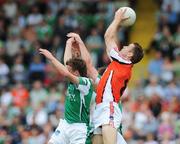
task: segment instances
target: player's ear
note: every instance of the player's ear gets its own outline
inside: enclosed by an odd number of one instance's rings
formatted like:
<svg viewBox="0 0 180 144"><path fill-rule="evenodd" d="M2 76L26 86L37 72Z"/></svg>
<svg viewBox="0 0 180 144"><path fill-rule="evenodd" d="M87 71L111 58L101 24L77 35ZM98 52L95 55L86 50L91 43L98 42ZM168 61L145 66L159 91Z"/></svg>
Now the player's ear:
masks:
<svg viewBox="0 0 180 144"><path fill-rule="evenodd" d="M80 74L78 70L76 70L73 72L75 74L73 75L80 76Z"/></svg>
<svg viewBox="0 0 180 144"><path fill-rule="evenodd" d="M128 52L127 57L131 58L133 56L133 52Z"/></svg>

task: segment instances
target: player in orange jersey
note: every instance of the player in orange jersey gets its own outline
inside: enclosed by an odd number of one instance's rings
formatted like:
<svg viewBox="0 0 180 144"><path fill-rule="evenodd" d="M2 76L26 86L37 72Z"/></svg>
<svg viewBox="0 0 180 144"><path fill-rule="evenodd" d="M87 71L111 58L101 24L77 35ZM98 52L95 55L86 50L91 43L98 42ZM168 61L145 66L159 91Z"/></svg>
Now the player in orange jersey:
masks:
<svg viewBox="0 0 180 144"><path fill-rule="evenodd" d="M134 64L138 63L143 57L143 50L141 46L137 43L132 43L127 46L124 46L120 51L118 48L117 41L116 43L117 38L116 34L117 34L118 29L121 22L128 19L124 17L124 12L125 14L126 10L118 10L115 14L113 21L107 29L104 36L105 37L106 49L108 55L111 60L111 62L108 66L106 70L101 78L97 87L97 91L96 103L97 103L93 118L94 126L99 130L100 129L102 133L103 139L104 144L116 144L117 130L119 127L121 120L122 115L118 106L118 104L123 93L131 76L131 73L133 65ZM124 144L124 142L120 142L120 144L122 143Z"/></svg>

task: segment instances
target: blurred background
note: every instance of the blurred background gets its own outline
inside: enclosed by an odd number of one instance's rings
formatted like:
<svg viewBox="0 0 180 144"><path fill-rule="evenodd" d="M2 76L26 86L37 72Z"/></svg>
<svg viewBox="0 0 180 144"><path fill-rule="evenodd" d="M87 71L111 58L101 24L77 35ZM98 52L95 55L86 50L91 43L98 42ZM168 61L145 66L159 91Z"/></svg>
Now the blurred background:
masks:
<svg viewBox="0 0 180 144"><path fill-rule="evenodd" d="M123 134L128 144L180 144L180 0L27 0L0 0L0 116L0 144L45 144L58 124L59 118L63 118L65 96L67 83L63 79L46 59L39 55L36 48L40 46L49 50L62 62L65 45L67 39L66 34L72 31L80 34L88 49L91 53L94 64L97 68L108 64L109 61L105 52L104 40L103 36L106 29L112 20L116 9L123 6L130 6L136 11L137 17L136 23L132 27L122 28L118 31L119 46L125 45L131 42L138 42L144 47L145 53L145 57L142 62L134 66L134 70L132 79L122 98L123 100Z"/></svg>

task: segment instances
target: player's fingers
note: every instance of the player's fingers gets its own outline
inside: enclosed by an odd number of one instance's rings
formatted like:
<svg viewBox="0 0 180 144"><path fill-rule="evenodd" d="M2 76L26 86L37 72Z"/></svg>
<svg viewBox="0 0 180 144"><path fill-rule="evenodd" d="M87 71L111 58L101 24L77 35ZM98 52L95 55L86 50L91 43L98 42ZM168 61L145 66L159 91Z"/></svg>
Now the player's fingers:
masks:
<svg viewBox="0 0 180 144"><path fill-rule="evenodd" d="M127 9L126 8L124 9L119 9L116 13L119 15L124 15L126 13Z"/></svg>
<svg viewBox="0 0 180 144"><path fill-rule="evenodd" d="M44 54L48 51L44 49L40 49L39 52L42 54Z"/></svg>
<svg viewBox="0 0 180 144"><path fill-rule="evenodd" d="M74 37L70 37L67 41L73 41L74 39Z"/></svg>
<svg viewBox="0 0 180 144"><path fill-rule="evenodd" d="M71 32L70 34L69 32L69 36L79 38L80 37L79 34Z"/></svg>
<svg viewBox="0 0 180 144"><path fill-rule="evenodd" d="M72 33L73 32L69 32L68 34L67 32L67 36L71 35Z"/></svg>
<svg viewBox="0 0 180 144"><path fill-rule="evenodd" d="M68 33L66 36L70 38L71 37L72 37L71 33Z"/></svg>
<svg viewBox="0 0 180 144"><path fill-rule="evenodd" d="M73 43L75 41L74 37L70 37L67 41L67 43Z"/></svg>
<svg viewBox="0 0 180 144"><path fill-rule="evenodd" d="M79 35L75 33L71 33L73 32L67 34L67 36L74 39L73 40L73 41L71 41L72 44L75 40L75 42L80 43L81 39Z"/></svg>
<svg viewBox="0 0 180 144"><path fill-rule="evenodd" d="M67 37L74 37L78 34L71 32L67 34Z"/></svg>
<svg viewBox="0 0 180 144"><path fill-rule="evenodd" d="M41 48L39 48L39 51L42 52L44 50Z"/></svg>
<svg viewBox="0 0 180 144"><path fill-rule="evenodd" d="M77 37L74 37L76 42L79 42L80 40L80 38L76 36Z"/></svg>
<svg viewBox="0 0 180 144"><path fill-rule="evenodd" d="M69 34L76 36L77 34L73 32L72 32Z"/></svg>
<svg viewBox="0 0 180 144"><path fill-rule="evenodd" d="M125 14L127 10L127 8L126 8L122 10L122 13Z"/></svg>
<svg viewBox="0 0 180 144"><path fill-rule="evenodd" d="M128 17L124 17L123 20L126 20L130 18L130 16Z"/></svg>

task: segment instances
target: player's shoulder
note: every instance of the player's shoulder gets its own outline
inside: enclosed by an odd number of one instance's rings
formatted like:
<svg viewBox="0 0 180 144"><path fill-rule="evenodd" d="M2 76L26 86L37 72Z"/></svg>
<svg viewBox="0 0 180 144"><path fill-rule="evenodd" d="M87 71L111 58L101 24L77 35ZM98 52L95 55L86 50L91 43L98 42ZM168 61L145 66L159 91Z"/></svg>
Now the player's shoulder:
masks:
<svg viewBox="0 0 180 144"><path fill-rule="evenodd" d="M84 85L88 85L92 84L92 80L90 78L84 77L79 77L79 84Z"/></svg>
<svg viewBox="0 0 180 144"><path fill-rule="evenodd" d="M87 77L79 77L79 79L86 81L91 81L91 79Z"/></svg>

